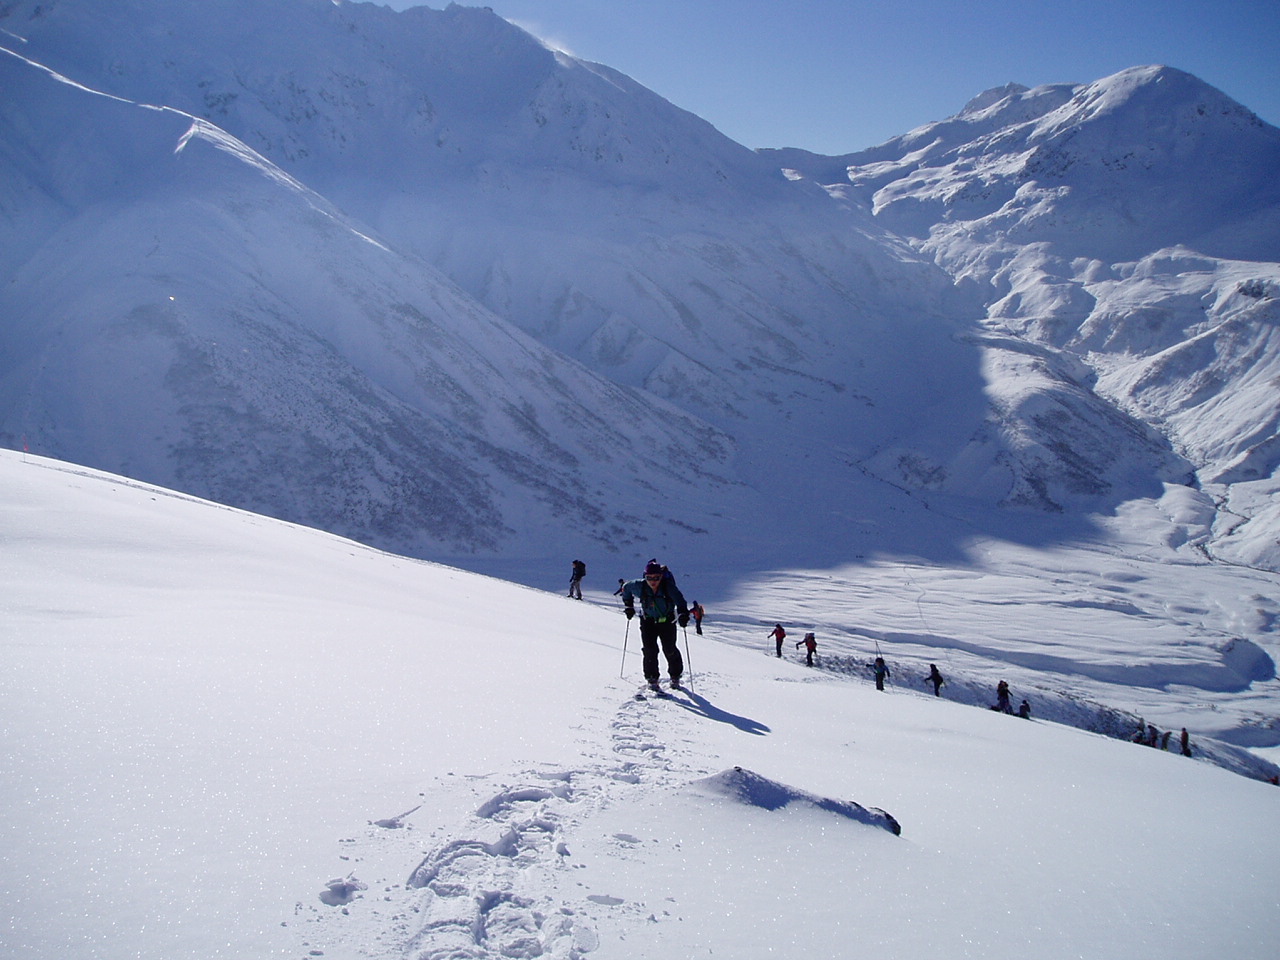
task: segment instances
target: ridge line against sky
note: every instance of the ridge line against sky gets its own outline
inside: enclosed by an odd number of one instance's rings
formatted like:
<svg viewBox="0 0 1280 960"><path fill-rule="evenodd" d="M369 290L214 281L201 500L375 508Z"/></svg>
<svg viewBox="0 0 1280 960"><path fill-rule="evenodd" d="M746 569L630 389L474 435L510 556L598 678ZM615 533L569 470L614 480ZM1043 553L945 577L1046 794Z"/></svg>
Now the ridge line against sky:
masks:
<svg viewBox="0 0 1280 960"><path fill-rule="evenodd" d="M463 6L487 6L559 50L617 69L749 147L800 147L829 156L855 152L959 112L977 93L1012 82L1031 87L1047 83L1087 83L1137 65L1164 64L1193 74L1250 108L1268 123L1280 126L1280 1L1268 0L1078 0L1070 5L1031 0L820 0L647 0L472 0ZM449 0L383 0L390 8L446 7Z"/></svg>

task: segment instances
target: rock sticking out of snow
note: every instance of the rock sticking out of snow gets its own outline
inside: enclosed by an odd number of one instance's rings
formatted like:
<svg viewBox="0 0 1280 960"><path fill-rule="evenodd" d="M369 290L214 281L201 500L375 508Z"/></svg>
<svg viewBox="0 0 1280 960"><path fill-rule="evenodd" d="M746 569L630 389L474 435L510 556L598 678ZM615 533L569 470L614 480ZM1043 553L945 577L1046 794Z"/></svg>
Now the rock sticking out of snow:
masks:
<svg viewBox="0 0 1280 960"><path fill-rule="evenodd" d="M895 818L881 809L864 807L856 802L826 798L772 780L752 771L736 766L713 776L694 781L695 790L710 796L730 799L736 802L772 811L799 804L815 807L856 821L888 830L896 835L900 835L901 827Z"/></svg>
<svg viewBox="0 0 1280 960"><path fill-rule="evenodd" d="M351 903L358 893L367 889L367 884L353 878L339 878L329 881L326 888L319 896L322 902L330 906L341 906Z"/></svg>

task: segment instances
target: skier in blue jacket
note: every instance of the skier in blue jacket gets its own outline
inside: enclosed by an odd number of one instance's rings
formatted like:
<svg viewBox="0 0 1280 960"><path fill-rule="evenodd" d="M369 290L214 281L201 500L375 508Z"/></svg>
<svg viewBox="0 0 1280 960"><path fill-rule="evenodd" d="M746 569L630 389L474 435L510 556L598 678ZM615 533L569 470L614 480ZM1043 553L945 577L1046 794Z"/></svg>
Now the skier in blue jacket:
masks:
<svg viewBox="0 0 1280 960"><path fill-rule="evenodd" d="M659 669L658 652L660 646L667 663L672 688L679 689L684 664L677 643L676 625L687 626L689 613L686 601L669 571L655 560L649 561L645 568L643 578L625 583L622 589L622 598L626 615L629 620L635 615L635 601L640 601L642 654L644 676L651 688L658 690Z"/></svg>

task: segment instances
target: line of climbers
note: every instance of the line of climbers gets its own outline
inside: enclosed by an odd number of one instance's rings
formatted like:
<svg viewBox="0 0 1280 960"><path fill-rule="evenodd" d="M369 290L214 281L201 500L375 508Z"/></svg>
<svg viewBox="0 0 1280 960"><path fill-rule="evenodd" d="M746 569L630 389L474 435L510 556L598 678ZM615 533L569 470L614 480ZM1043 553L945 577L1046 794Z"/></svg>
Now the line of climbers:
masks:
<svg viewBox="0 0 1280 960"><path fill-rule="evenodd" d="M702 635L702 621L706 610L696 600L688 604L668 567L652 558L646 565L642 578L630 581L620 578L614 596L621 596L625 615L629 621L636 615L635 604L640 603L643 674L647 683L655 687L659 680L659 650L665 658L672 687L680 690L684 664L677 642L676 626L686 627L692 617L698 635ZM1171 732L1160 733L1154 726L1140 720L1132 742L1168 750ZM587 571L582 560L573 560L568 597L582 600L581 583ZM1000 680L996 689L996 703L989 709L1012 715L1011 692L1008 681ZM878 655L869 667L878 690L883 691L891 673L883 657ZM794 645L797 649L805 647L805 664L812 668L817 647L815 632L808 632ZM939 697L946 681L935 663L931 663L923 682L933 685L933 696ZM775 641L775 655L781 659L787 632L779 621L767 636ZM1180 751L1183 756L1192 757L1189 733L1184 726L1180 733ZM1031 703L1023 698L1016 713L1022 719L1031 719Z"/></svg>

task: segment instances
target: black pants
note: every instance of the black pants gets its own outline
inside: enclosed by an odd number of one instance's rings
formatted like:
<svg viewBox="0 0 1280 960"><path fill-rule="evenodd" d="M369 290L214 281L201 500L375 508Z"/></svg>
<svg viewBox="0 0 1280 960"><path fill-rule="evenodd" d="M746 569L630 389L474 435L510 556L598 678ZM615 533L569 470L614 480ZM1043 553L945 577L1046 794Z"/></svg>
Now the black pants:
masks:
<svg viewBox="0 0 1280 960"><path fill-rule="evenodd" d="M656 682L659 677L659 663L658 656L659 644L665 657L671 679L679 681L683 672L683 662L677 642L677 624L673 621L659 622L642 617L640 627L644 678L649 682Z"/></svg>

